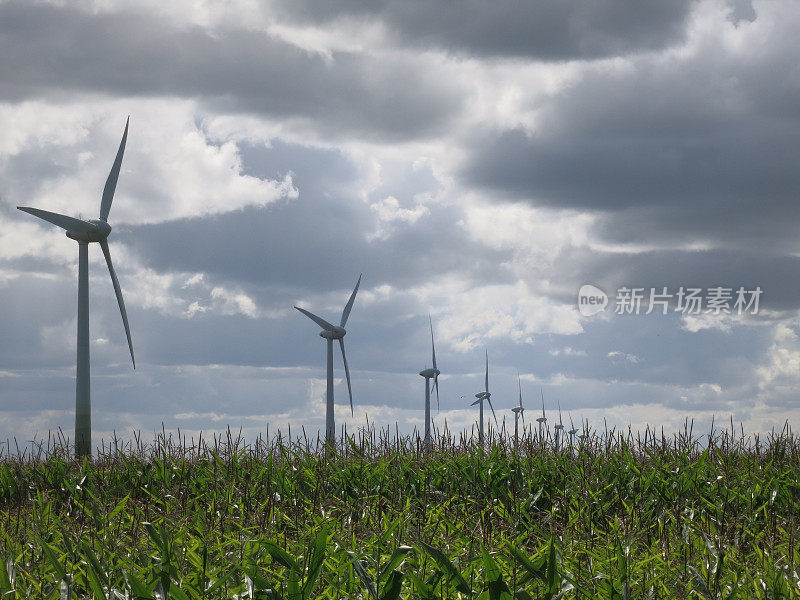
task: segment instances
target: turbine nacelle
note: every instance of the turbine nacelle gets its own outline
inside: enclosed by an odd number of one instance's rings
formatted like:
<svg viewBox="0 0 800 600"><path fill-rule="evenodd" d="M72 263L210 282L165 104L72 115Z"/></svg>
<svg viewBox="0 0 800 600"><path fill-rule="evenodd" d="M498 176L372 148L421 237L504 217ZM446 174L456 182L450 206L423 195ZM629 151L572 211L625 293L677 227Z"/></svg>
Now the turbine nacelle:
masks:
<svg viewBox="0 0 800 600"><path fill-rule="evenodd" d="M419 375L425 378L433 378L438 377L439 374L440 376L440 371L438 369L434 368L429 368L420 372Z"/></svg>
<svg viewBox="0 0 800 600"><path fill-rule="evenodd" d="M525 408L517 406L519 407L514 407L510 410L515 413L520 413L520 414L524 412L524 409Z"/></svg>
<svg viewBox="0 0 800 600"><path fill-rule="evenodd" d="M554 426L554 429L559 430L561 430L565 427L561 424L558 424Z"/></svg>
<svg viewBox="0 0 800 600"><path fill-rule="evenodd" d="M341 339L346 335L346 331L343 327L335 326L331 329L323 329L319 334L319 336L324 338L334 340Z"/></svg>
<svg viewBox="0 0 800 600"><path fill-rule="evenodd" d="M476 394L475 393L475 397L479 400L489 399L491 395L489 391L483 391Z"/></svg>
<svg viewBox="0 0 800 600"><path fill-rule="evenodd" d="M540 417L536 419L537 422L541 424L544 423L546 423L547 419L546 417Z"/></svg>
<svg viewBox="0 0 800 600"><path fill-rule="evenodd" d="M83 231L73 231L67 230L65 235L69 238L81 242L99 242L105 240L109 235L113 228L106 222L98 219L85 221L84 222L92 226Z"/></svg>

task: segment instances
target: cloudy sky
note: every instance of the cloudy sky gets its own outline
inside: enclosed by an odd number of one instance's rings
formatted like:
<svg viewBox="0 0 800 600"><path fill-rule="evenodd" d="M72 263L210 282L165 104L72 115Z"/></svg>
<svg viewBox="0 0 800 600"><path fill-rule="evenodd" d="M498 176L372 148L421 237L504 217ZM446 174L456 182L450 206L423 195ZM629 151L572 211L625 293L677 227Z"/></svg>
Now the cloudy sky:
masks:
<svg viewBox="0 0 800 600"><path fill-rule="evenodd" d="M678 427L686 416L699 423L732 418L754 432L800 422L800 58L796 41L800 7L790 0L513 1L448 3L439 1L205 0L0 0L0 439L41 437L58 428L73 434L78 247L62 231L15 209L20 204L93 219L128 114L132 123L111 216L110 243L127 306L138 365L133 372L111 283L98 246L90 248L92 395L94 440L139 429L147 439L160 426L192 433L242 427L248 436L290 424L313 434L324 424L324 347L316 325L291 307L297 304L336 321L360 272L364 276L346 335L356 409L351 418L340 359L336 357L337 423L422 427L423 379L416 373L430 364L428 313L433 318L441 378L441 409L435 423L457 431L474 423L477 414L461 396L481 391L484 350L489 351L491 388L499 418L511 419L519 371L531 417L541 388L547 404L595 425ZM681 287L703 289L762 290L757 315L682 310L674 296L667 309L645 314L651 288L675 295ZM605 312L586 317L578 311L578 289L589 282L610 296ZM617 314L619 289L644 289L641 314Z"/></svg>

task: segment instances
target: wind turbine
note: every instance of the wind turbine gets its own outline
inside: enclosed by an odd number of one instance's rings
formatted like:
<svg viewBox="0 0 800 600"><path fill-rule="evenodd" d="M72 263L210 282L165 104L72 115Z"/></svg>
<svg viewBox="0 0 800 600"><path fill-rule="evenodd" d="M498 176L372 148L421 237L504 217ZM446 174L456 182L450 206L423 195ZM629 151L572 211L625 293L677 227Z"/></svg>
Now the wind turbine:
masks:
<svg viewBox="0 0 800 600"><path fill-rule="evenodd" d="M558 400L559 418L559 423L553 427L556 431L556 452L559 448L560 436L561 432L564 428L561 411L560 404L560 400Z"/></svg>
<svg viewBox="0 0 800 600"><path fill-rule="evenodd" d="M306 310L296 306L294 307L324 329L318 334L327 340L327 380L326 403L326 443L331 447L335 447L334 395L333 388L333 340L339 341L347 382L350 401L351 415L353 411L353 403L350 377L343 339L346 333L345 326L352 308L361 280L360 274L356 285L342 313L340 325L336 326Z"/></svg>
<svg viewBox="0 0 800 600"><path fill-rule="evenodd" d="M488 351L487 349L486 356L485 386L484 391L475 394L477 400L472 403L473 406L477 404L479 405L479 442L481 446L483 446L484 436L484 418L483 411L484 413L483 401L488 400L489 404L496 423L497 423L496 415L491 402L488 381Z"/></svg>
<svg viewBox="0 0 800 600"><path fill-rule="evenodd" d="M430 431L431 418L430 413L430 379L433 378L436 391L437 401L437 411L439 407L439 394L438 377L440 373L436 364L436 360L432 321L429 314L430 329L431 331L432 357L433 368L427 368L418 374L425 378L425 445L429 446L431 442Z"/></svg>
<svg viewBox="0 0 800 600"><path fill-rule="evenodd" d="M518 443L518 422L520 417L522 417L524 428L524 408L522 404L521 380L518 372L519 399L519 406L512 408L515 418L515 448Z"/></svg>
<svg viewBox="0 0 800 600"><path fill-rule="evenodd" d="M543 437L543 427L547 420L544 405L543 390L541 390L542 404L542 417L537 418L536 420L539 425L539 436L543 443L544 438Z"/></svg>
<svg viewBox="0 0 800 600"><path fill-rule="evenodd" d="M570 412L570 418L571 428L568 432L570 437L570 446L572 449L574 436L578 431L578 429L574 427L574 425Z"/></svg>
<svg viewBox="0 0 800 600"><path fill-rule="evenodd" d="M579 441L582 443L589 437L588 432L588 419L586 419L586 423L582 434L578 436Z"/></svg>
<svg viewBox="0 0 800 600"><path fill-rule="evenodd" d="M128 132L129 118L128 118L119 148L104 187L101 202L99 219L88 221L30 207L16 207L20 210L42 219L66 230L66 236L78 242L79 246L78 307L77 332L76 397L75 426L75 453L77 457L91 456L90 354L89 339L88 244L94 242L99 243L105 258L120 309L134 370L135 362L129 326L121 290L112 262L107 239L112 229L107 222L122 162Z"/></svg>

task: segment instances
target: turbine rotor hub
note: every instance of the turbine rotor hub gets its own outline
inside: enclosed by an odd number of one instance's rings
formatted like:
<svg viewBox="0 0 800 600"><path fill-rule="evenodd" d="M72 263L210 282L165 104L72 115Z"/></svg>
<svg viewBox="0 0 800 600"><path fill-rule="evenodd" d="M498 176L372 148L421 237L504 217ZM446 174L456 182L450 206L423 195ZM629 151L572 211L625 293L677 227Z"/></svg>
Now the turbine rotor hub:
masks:
<svg viewBox="0 0 800 600"><path fill-rule="evenodd" d="M438 376L440 373L439 369L429 368L420 372L419 375L426 378L432 378Z"/></svg>
<svg viewBox="0 0 800 600"><path fill-rule="evenodd" d="M66 236L71 239L83 242L99 242L105 240L111 232L112 228L107 222L98 219L86 221L93 226L91 230L84 233L83 232L79 233L67 231Z"/></svg>
<svg viewBox="0 0 800 600"><path fill-rule="evenodd" d="M342 339L345 335L347 331L343 328L336 325L333 329L329 330L323 330L318 334L324 338L333 340L338 339Z"/></svg>

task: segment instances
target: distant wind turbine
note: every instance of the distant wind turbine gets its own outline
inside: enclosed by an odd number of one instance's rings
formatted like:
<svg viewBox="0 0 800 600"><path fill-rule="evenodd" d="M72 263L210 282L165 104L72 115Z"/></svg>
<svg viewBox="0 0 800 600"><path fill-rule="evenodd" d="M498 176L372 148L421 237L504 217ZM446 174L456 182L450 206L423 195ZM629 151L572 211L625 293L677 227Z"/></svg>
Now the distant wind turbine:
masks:
<svg viewBox="0 0 800 600"><path fill-rule="evenodd" d="M578 436L579 441L582 443L589 437L588 432L588 419L586 419L585 426L582 434Z"/></svg>
<svg viewBox="0 0 800 600"><path fill-rule="evenodd" d="M570 437L570 446L572 449L573 443L573 439L575 435L578 431L578 429L574 427L574 424L570 413L569 418L570 416L570 420L571 428L568 432Z"/></svg>
<svg viewBox="0 0 800 600"><path fill-rule="evenodd" d="M560 400L558 400L559 419L559 423L553 427L556 432L555 437L556 435L556 451L560 450L559 449L559 445L561 433L564 428L560 404Z"/></svg>
<svg viewBox="0 0 800 600"><path fill-rule="evenodd" d="M515 443L515 448L518 443L518 422L520 417L522 417L524 428L524 408L522 403L521 379L518 372L519 399L519 406L512 408L515 418L515 437L514 435Z"/></svg>
<svg viewBox="0 0 800 600"><path fill-rule="evenodd" d="M541 391L542 405L542 416L536 419L536 420L539 425L539 435L543 443L544 438L543 435L543 428L547 421L545 411L543 394L543 390L539 390Z"/></svg>
<svg viewBox="0 0 800 600"><path fill-rule="evenodd" d="M64 229L68 238L78 241L79 249L77 343L75 433L75 453L77 457L91 456L90 352L89 341L88 244L94 242L99 243L106 261L121 313L134 369L135 362L129 326L121 289L112 262L107 239L112 229L107 222L122 162L128 132L129 118L128 118L119 148L104 187L101 202L99 219L88 221L30 207L16 207L19 209Z"/></svg>
<svg viewBox="0 0 800 600"><path fill-rule="evenodd" d="M431 426L430 405L430 379L433 378L436 391L437 403L437 411L439 407L439 395L438 376L441 374L437 367L436 360L432 321L429 314L430 329L431 333L432 357L433 368L427 368L418 374L425 378L425 446L430 445L431 441L430 424Z"/></svg>
<svg viewBox="0 0 800 600"><path fill-rule="evenodd" d="M496 423L497 423L496 415L491 402L489 389L488 376L488 349L486 355L485 387L484 390L474 395L478 399L472 403L473 406L477 404L479 405L479 442L481 446L483 446L484 440L484 411L483 402L484 400L488 401Z"/></svg>
<svg viewBox="0 0 800 600"><path fill-rule="evenodd" d="M334 393L333 388L333 340L339 341L347 382L350 401L351 413L353 415L353 405L351 383L343 339L346 333L345 326L351 311L361 280L360 274L356 285L342 313L340 325L336 326L306 310L296 306L294 307L324 329L318 334L327 340L327 379L326 402L326 443L331 447L335 447Z"/></svg>

